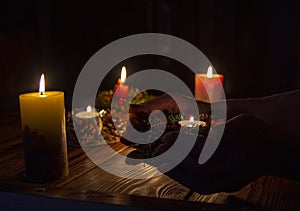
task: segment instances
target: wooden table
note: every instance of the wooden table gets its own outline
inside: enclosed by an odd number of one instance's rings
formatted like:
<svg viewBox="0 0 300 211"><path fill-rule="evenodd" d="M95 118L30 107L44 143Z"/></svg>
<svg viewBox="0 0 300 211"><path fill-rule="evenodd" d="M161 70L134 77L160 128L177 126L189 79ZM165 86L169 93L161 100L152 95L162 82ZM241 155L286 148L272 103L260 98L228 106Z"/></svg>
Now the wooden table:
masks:
<svg viewBox="0 0 300 211"><path fill-rule="evenodd" d="M137 208L168 209L205 208L209 210L230 209L265 208L283 210L300 210L300 186L298 182L277 177L264 176L241 189L240 191L232 193L218 193L207 195L202 195L192 191L166 175L162 175L154 178L139 180L119 178L104 171L91 162L83 152L81 148L69 148L68 152L70 173L69 176L59 181L37 184L29 183L24 180L24 173L23 152L19 118L19 113L11 113L7 114L1 114L0 125L0 149L1 153L0 160L0 195L2 207L17 208L21 205L28 206L32 206L33 199L35 206L46 207L47 202L54 209L55 205L60 206L61 202L66 204L63 206L87 208L96 207L122 209L126 208L130 209ZM119 152L125 154L133 149L116 142L112 147ZM37 205L35 197L42 203Z"/></svg>

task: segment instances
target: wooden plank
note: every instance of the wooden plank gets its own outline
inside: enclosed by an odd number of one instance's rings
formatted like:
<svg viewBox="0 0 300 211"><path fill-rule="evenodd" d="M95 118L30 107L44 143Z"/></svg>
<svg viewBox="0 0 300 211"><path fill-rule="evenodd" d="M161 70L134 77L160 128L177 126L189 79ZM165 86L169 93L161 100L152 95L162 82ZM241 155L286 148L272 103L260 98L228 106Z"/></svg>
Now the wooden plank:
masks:
<svg viewBox="0 0 300 211"><path fill-rule="evenodd" d="M5 140L21 136L21 129L20 118L19 113L0 113L1 118L0 119L0 143Z"/></svg>
<svg viewBox="0 0 300 211"><path fill-rule="evenodd" d="M131 195L146 196L161 198L184 199L189 190L183 186L164 175L149 179L139 179L141 180L133 179L126 179L114 176L106 172L99 168L95 168L90 171L82 176L77 178L63 187L70 188L80 190L84 190L100 192L105 193L118 193Z"/></svg>
<svg viewBox="0 0 300 211"><path fill-rule="evenodd" d="M13 144L6 144L6 146L10 146L8 150L6 151L3 149L0 150L1 154L0 159L0 177L6 177L18 174L24 171L24 163L23 158L24 154L23 149L21 144L17 144L11 143ZM17 139L16 139L18 143L20 142L20 138L19 138ZM1 143L0 146L5 144ZM12 140L13 143L16 140Z"/></svg>
<svg viewBox="0 0 300 211"><path fill-rule="evenodd" d="M20 148L22 147L22 143L21 136L15 136L17 137L12 137L8 139L2 140L0 143L0 152L4 154L5 153L7 154L11 152L9 151L14 151L16 149L20 147Z"/></svg>
<svg viewBox="0 0 300 211"><path fill-rule="evenodd" d="M238 205L218 205L206 203L186 201L184 200L160 199L148 197L129 195L105 193L80 191L72 189L64 189L49 187L42 187L37 185L33 185L25 184L22 186L13 184L0 183L0 190L10 192L12 191L16 193L28 194L36 196L49 197L59 199L76 200L83 201L91 203L100 203L127 206L141 208L152 209L175 210L187 209L198 210L246 210L250 208L250 207Z"/></svg>
<svg viewBox="0 0 300 211"><path fill-rule="evenodd" d="M63 180L54 184L49 183L46 185L54 185L57 187L62 187L75 189L80 190L95 191L105 193L118 193L134 195L156 197L163 198L184 199L187 194L188 194L189 190L175 181L164 175L157 177L149 179L140 180L136 179L126 179L118 177L108 173L96 166L88 159L83 159L79 157L82 162L77 162L75 165L76 160L70 160L70 176ZM121 144L118 144L113 147L117 151L126 154L130 153L133 149L128 147ZM101 151L101 146L93 148L97 153L106 153L105 151ZM122 168L123 163L111 163L111 165L116 165L116 168ZM108 154L103 156L108 158L102 162L110 161L113 157ZM145 168L149 168L149 172L153 168L146 163ZM82 155L83 158L86 155Z"/></svg>
<svg viewBox="0 0 300 211"><path fill-rule="evenodd" d="M300 203L298 199L300 199L300 183L295 181L273 176L263 176L243 188L239 191L232 193L219 193L207 195L202 195L197 193L193 193L189 200L209 203L224 204L247 204L251 206L261 207L261 208L274 210L300 210Z"/></svg>
<svg viewBox="0 0 300 211"><path fill-rule="evenodd" d="M262 207L270 209L283 210L300 210L300 201L299 203L300 195L300 183L298 182L283 178L271 176L263 176L251 184L251 189L248 194L246 201L251 204L255 204Z"/></svg>
<svg viewBox="0 0 300 211"><path fill-rule="evenodd" d="M110 203L130 204L134 202L143 206L153 203L154 198L158 204L165 206L169 203L175 207L180 206L193 207L202 207L202 203L225 204L237 206L247 204L251 207L256 206L263 208L281 210L300 210L300 183L295 181L277 177L262 177L248 185L239 191L234 193L218 193L207 195L202 195L191 191L177 182L165 175L143 180L126 179L115 176L106 172L95 165L85 154L81 148L69 148L68 152L70 175L67 177L57 181L47 183L42 186L37 184L29 183L24 180L24 171L23 152L20 127L17 113L11 115L7 115L0 119L0 183L0 190L13 191L34 194L38 191L39 194L44 196L92 201L100 200ZM91 148L93 154L100 153L104 155L105 159L99 162L109 162L114 166L119 167L123 164L113 161L113 156L101 146ZM134 149L119 143L110 145L114 150L121 154L126 155ZM154 169L149 165L144 166L150 173ZM165 201L163 199L174 199L176 200Z"/></svg>
<svg viewBox="0 0 300 211"><path fill-rule="evenodd" d="M227 204L228 202L228 198L230 195L229 193L221 192L222 193L206 194L208 195L201 194L194 192L193 193L189 198L189 200L194 201L210 203L219 204Z"/></svg>
<svg viewBox="0 0 300 211"><path fill-rule="evenodd" d="M74 148L70 150L69 150L68 154L69 160L69 176L61 180L60 181L47 183L47 185L62 187L66 186L67 184L80 177L81 177L90 171L95 168L98 168L86 155L81 148ZM111 155L103 150L101 151L102 146L96 146L91 149L92 150L96 153L102 153L108 160L111 156ZM120 144L113 144L112 148L116 149L114 150L121 153L123 151L127 149L128 149L128 147Z"/></svg>

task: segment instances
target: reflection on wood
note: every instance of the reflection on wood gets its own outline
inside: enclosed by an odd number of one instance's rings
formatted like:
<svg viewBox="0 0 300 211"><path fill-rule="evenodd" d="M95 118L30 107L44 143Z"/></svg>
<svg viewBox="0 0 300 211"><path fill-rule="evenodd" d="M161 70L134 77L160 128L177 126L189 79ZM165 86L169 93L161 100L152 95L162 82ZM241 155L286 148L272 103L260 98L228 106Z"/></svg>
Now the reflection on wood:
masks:
<svg viewBox="0 0 300 211"><path fill-rule="evenodd" d="M266 208L283 210L287 209L294 210L299 210L300 184L291 180L276 177L266 176L262 177L248 185L239 191L234 193L218 193L207 195L203 195L194 192L167 176L163 175L148 179L125 179L110 174L96 166L85 154L81 148L69 148L68 154L70 175L58 181L49 182L42 185L29 183L24 180L24 171L23 152L21 135L17 121L13 121L14 117L9 116L7 122L0 120L0 150L1 154L0 159L0 190L39 194L54 197L85 200L89 201L87 195L93 195L93 200L99 199L109 201L109 203L119 203L123 204L136 202L137 203L153 207L159 206L147 197L159 198L158 203L168 207L178 204L187 207L205 206L200 202L212 204L217 204L233 208L233 206L256 206ZM130 153L133 149L120 143L115 143L110 146L117 152L124 155ZM104 151L102 146L98 146L92 149L96 153L104 153L106 158L103 162L112 159L112 155ZM151 167L147 164L144 166L151 172ZM172 199L171 202L166 202L161 199ZM116 167L122 165L115 162ZM143 200L143 202L136 201Z"/></svg>

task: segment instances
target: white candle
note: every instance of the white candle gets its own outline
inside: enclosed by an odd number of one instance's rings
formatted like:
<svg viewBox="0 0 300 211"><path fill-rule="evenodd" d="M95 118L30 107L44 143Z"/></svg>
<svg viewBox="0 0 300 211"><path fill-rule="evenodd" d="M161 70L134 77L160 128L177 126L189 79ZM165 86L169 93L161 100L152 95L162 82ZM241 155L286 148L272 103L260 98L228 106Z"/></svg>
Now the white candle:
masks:
<svg viewBox="0 0 300 211"><path fill-rule="evenodd" d="M197 120L196 121L192 115L189 120L183 120L178 122L181 126L192 127L196 127L198 125L204 127L205 127L207 123L203 121Z"/></svg>
<svg viewBox="0 0 300 211"><path fill-rule="evenodd" d="M75 126L76 124L78 129L76 132L77 137L81 144L86 145L93 145L101 143L103 143L101 133L103 125L102 121L100 117L100 113L94 108L90 107L92 106L87 106L86 110L82 111L79 112L74 115L73 122ZM78 143L74 143L75 146Z"/></svg>
<svg viewBox="0 0 300 211"><path fill-rule="evenodd" d="M78 118L85 119L89 119L94 118L99 116L99 113L95 110L97 109L92 108L91 106L87 106L86 111L83 111L79 112L76 114L74 115Z"/></svg>

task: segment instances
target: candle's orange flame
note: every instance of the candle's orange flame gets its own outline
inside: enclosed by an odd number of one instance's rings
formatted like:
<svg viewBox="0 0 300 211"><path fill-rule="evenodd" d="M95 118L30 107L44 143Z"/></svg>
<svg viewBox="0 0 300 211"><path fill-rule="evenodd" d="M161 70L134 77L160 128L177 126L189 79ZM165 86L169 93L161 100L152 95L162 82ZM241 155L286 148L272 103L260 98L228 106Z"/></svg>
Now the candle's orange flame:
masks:
<svg viewBox="0 0 300 211"><path fill-rule="evenodd" d="M121 83L124 83L126 80L126 75L127 75L126 71L126 67L124 66L123 65L121 72Z"/></svg>
<svg viewBox="0 0 300 211"><path fill-rule="evenodd" d="M194 117L192 116L191 115L189 120L192 125L194 122Z"/></svg>
<svg viewBox="0 0 300 211"><path fill-rule="evenodd" d="M40 95L44 95L45 93L45 79L44 74L42 74L40 79L39 90Z"/></svg>
<svg viewBox="0 0 300 211"><path fill-rule="evenodd" d="M213 76L212 66L209 66L207 72L207 78L212 78Z"/></svg>

